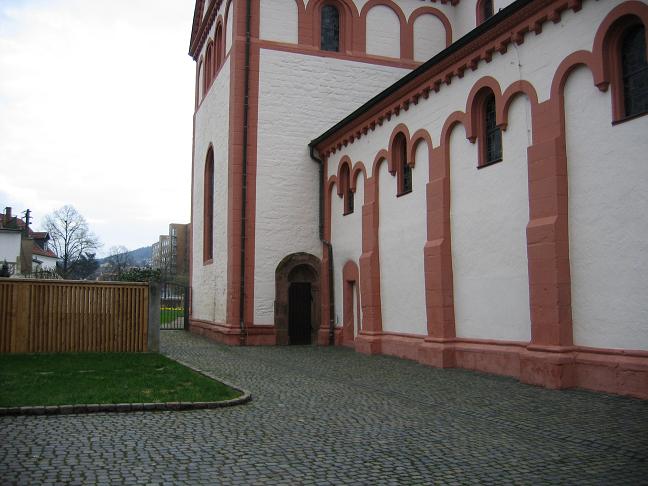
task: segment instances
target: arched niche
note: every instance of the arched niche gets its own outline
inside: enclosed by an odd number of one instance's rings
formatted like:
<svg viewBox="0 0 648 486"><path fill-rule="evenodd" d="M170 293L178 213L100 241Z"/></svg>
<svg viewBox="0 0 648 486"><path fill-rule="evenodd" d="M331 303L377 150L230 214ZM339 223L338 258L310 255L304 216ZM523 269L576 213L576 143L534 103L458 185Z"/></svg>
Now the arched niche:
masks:
<svg viewBox="0 0 648 486"><path fill-rule="evenodd" d="M299 344L310 344L316 342L321 320L320 315L320 277L321 261L316 257L307 253L295 253L285 257L279 264L275 272L275 323L276 341L278 345ZM309 323L303 321L307 314Z"/></svg>

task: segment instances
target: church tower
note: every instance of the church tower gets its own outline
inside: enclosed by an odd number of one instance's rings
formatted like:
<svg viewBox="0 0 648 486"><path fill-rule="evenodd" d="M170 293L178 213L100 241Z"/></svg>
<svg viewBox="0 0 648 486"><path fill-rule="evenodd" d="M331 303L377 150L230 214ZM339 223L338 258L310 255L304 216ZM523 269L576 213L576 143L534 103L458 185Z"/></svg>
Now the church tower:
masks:
<svg viewBox="0 0 648 486"><path fill-rule="evenodd" d="M196 107L194 122L192 195L191 330L230 344L273 344L329 342L329 323L340 319L333 309L329 282L330 254L320 229L322 208L319 192L321 163L316 153L309 153L308 142L332 126L370 98L449 45L462 27L452 25L460 7L455 2L318 0L196 0L189 54L196 60Z"/></svg>

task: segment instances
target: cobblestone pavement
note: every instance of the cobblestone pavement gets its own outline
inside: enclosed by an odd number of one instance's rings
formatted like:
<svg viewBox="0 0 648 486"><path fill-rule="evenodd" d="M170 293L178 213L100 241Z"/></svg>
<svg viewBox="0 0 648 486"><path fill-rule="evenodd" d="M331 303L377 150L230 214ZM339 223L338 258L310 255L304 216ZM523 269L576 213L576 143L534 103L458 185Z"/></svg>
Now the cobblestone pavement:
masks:
<svg viewBox="0 0 648 486"><path fill-rule="evenodd" d="M583 391L554 391L523 385L511 379L459 370L439 370L390 357L365 356L346 349L322 347L225 347L179 331L162 332L162 352L245 387L253 393L253 402L232 408L200 411L0 418L0 479L3 484L327 484L626 484L648 484L648 402Z"/></svg>

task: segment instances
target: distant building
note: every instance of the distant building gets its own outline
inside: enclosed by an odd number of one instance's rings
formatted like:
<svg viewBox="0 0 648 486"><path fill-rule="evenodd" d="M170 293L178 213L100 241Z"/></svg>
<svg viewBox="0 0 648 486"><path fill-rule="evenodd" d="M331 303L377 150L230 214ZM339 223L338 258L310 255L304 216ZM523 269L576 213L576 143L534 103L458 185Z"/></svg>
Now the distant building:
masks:
<svg viewBox="0 0 648 486"><path fill-rule="evenodd" d="M6 207L4 213L0 213L0 266L6 261L11 274L16 276L32 274L41 271L55 271L58 257L49 247L50 234L46 232L35 232L30 229L24 220L12 215L12 207Z"/></svg>
<svg viewBox="0 0 648 486"><path fill-rule="evenodd" d="M183 224L171 223L169 226L169 235L160 235L159 241L152 244L152 259L151 266L155 269L160 269L164 276L173 279L180 279L188 277L188 224Z"/></svg>

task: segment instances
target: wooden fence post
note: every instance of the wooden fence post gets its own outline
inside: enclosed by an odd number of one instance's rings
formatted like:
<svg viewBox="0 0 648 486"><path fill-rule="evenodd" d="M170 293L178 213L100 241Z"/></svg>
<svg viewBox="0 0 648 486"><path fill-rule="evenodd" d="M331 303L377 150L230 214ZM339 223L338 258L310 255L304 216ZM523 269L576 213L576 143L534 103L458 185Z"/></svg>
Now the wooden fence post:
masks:
<svg viewBox="0 0 648 486"><path fill-rule="evenodd" d="M147 334L148 338L147 343L147 352L159 352L160 315L160 287L158 282L151 282L149 285L149 297L148 330Z"/></svg>
<svg viewBox="0 0 648 486"><path fill-rule="evenodd" d="M30 299L32 285L24 284L16 287L13 298L13 312L10 352L28 352L28 339L31 304Z"/></svg>

